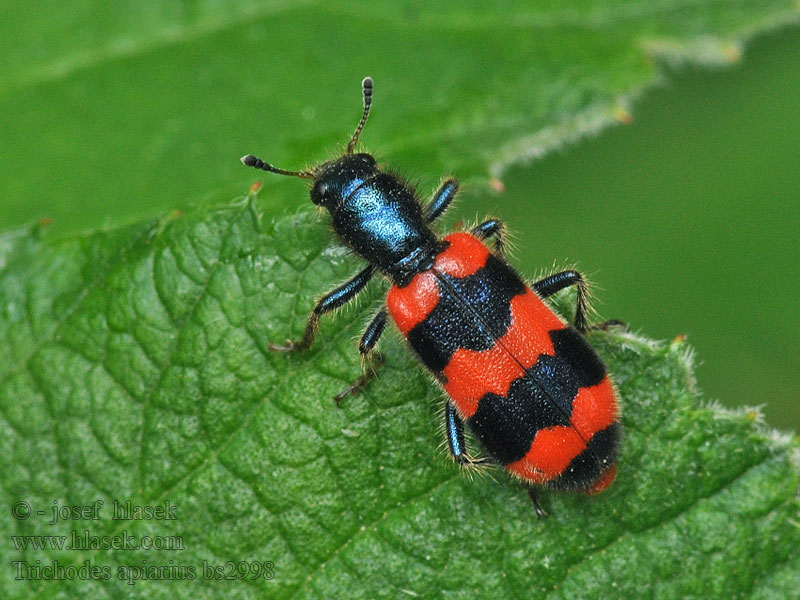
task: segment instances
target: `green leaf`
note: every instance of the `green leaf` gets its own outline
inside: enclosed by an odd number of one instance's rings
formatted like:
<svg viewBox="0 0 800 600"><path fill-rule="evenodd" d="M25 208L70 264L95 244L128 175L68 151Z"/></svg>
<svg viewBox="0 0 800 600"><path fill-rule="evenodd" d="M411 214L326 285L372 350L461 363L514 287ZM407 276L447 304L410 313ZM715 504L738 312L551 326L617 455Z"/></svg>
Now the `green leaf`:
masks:
<svg viewBox="0 0 800 600"><path fill-rule="evenodd" d="M2 561L109 567L109 581L17 581L4 569L2 596L19 598L196 597L204 590L227 597L396 597L402 594L501 597L751 597L785 597L798 586L798 444L763 429L755 413L732 413L703 403L693 388L690 350L679 340L665 345L622 331L593 333L591 339L614 373L623 403L625 435L617 483L597 497L548 494L544 502L553 516L537 522L525 490L499 470L473 479L458 471L441 447L441 395L393 332L382 344L388 359L380 378L338 410L331 398L361 373L355 339L387 287L373 282L359 306L324 320L314 348L298 355L269 352L268 343L299 335L316 296L359 268L307 211L269 221L260 217L255 197L214 210L172 215L161 221L64 240L49 240L38 227L2 238L0 286L4 339L0 394L2 440L3 506L23 500L48 515L4 522L4 537L90 531L91 535L180 536L184 550L16 550L2 545ZM228 561L272 561L274 580L205 582L203 563L222 566ZM113 521L110 510L113 500L141 505L174 504L178 520ZM126 567L166 565L195 567L196 580L125 582ZM101 519L48 523L52 504L86 505L103 500ZM564 313L571 312L569 293L557 302Z"/></svg>

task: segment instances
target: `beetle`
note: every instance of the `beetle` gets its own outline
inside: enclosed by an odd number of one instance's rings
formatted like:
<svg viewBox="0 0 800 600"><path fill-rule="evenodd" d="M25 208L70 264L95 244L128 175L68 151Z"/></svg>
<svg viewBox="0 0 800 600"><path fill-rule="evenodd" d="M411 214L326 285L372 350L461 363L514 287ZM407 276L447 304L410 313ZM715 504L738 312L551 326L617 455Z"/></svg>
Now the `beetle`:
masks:
<svg viewBox="0 0 800 600"><path fill-rule="evenodd" d="M476 466L484 461L470 457L465 444L465 424L489 454L486 460L500 465L526 485L538 517L545 515L538 501L537 488L599 493L615 480L621 429L617 395L607 368L587 341L588 285L578 270L565 270L528 285L504 259L504 224L496 219L488 219L467 232L455 232L441 239L430 227L452 203L460 186L454 178L446 178L425 207L407 181L381 168L371 154L354 151L373 105L373 80L367 76L362 83L364 112L343 154L306 171L286 171L249 154L241 158L247 167L311 180L311 202L329 211L336 234L368 265L354 277L320 298L309 318L301 339L269 347L275 351L302 351L312 346L321 316L353 300L379 270L392 284L384 306L375 314L362 336L358 348L364 360L370 358L390 316L421 362L448 394L443 415L450 456L461 466ZM543 300L572 285L577 291L576 314L571 325L554 312ZM364 387L376 371L371 369L335 398L337 402ZM493 250L484 243L493 239Z"/></svg>

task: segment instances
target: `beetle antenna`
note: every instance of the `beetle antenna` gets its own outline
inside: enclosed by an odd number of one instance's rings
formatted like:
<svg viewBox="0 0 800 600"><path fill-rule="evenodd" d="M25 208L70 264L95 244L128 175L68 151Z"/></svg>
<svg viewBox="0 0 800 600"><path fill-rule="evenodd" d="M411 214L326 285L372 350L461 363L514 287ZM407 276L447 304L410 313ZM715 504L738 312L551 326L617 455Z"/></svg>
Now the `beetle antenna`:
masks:
<svg viewBox="0 0 800 600"><path fill-rule="evenodd" d="M278 168L252 155L246 155L240 159L243 164L247 166L282 175L292 176L309 179L314 179L314 175L310 172L306 171L289 171Z"/></svg>
<svg viewBox="0 0 800 600"><path fill-rule="evenodd" d="M364 109L363 115L359 124L347 148L347 154L351 154L353 151L369 115L372 101L373 87L373 81L371 77L365 77L362 82Z"/></svg>

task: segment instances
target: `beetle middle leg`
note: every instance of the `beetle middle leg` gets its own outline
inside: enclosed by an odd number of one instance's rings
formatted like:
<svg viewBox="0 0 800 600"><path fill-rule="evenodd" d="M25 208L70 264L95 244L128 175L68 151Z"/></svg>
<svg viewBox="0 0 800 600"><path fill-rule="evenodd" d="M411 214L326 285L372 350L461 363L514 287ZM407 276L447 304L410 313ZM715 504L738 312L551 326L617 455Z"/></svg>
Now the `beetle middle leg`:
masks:
<svg viewBox="0 0 800 600"><path fill-rule="evenodd" d="M495 237L495 242L494 250L503 257L505 253L505 226L501 220L497 219L490 219L478 225L471 230L471 234L482 240L486 240Z"/></svg>
<svg viewBox="0 0 800 600"><path fill-rule="evenodd" d="M364 389L371 381L377 377L377 370L385 361L383 355L377 351L373 352L378 341L385 329L387 318L387 311L385 307L377 312L365 330L359 344L359 351L365 364L365 372L355 381L333 398L338 406L347 395L355 395Z"/></svg>

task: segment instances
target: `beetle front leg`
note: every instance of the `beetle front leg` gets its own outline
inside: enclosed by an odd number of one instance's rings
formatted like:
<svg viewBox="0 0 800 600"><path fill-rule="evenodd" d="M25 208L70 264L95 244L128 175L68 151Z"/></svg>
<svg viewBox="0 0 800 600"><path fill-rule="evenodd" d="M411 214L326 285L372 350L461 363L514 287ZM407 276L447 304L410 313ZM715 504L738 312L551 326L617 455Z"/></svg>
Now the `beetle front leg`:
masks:
<svg viewBox="0 0 800 600"><path fill-rule="evenodd" d="M454 179L450 178L443 182L431 201L427 208L425 218L428 223L432 223L443 214L455 197L459 187L458 182Z"/></svg>
<svg viewBox="0 0 800 600"><path fill-rule="evenodd" d="M316 335L320 316L338 308L350 301L363 290L376 271L376 266L370 265L364 269L349 281L328 293L320 299L309 318L302 338L297 341L287 340L285 345L270 344L269 349L275 351L301 351L310 347Z"/></svg>

